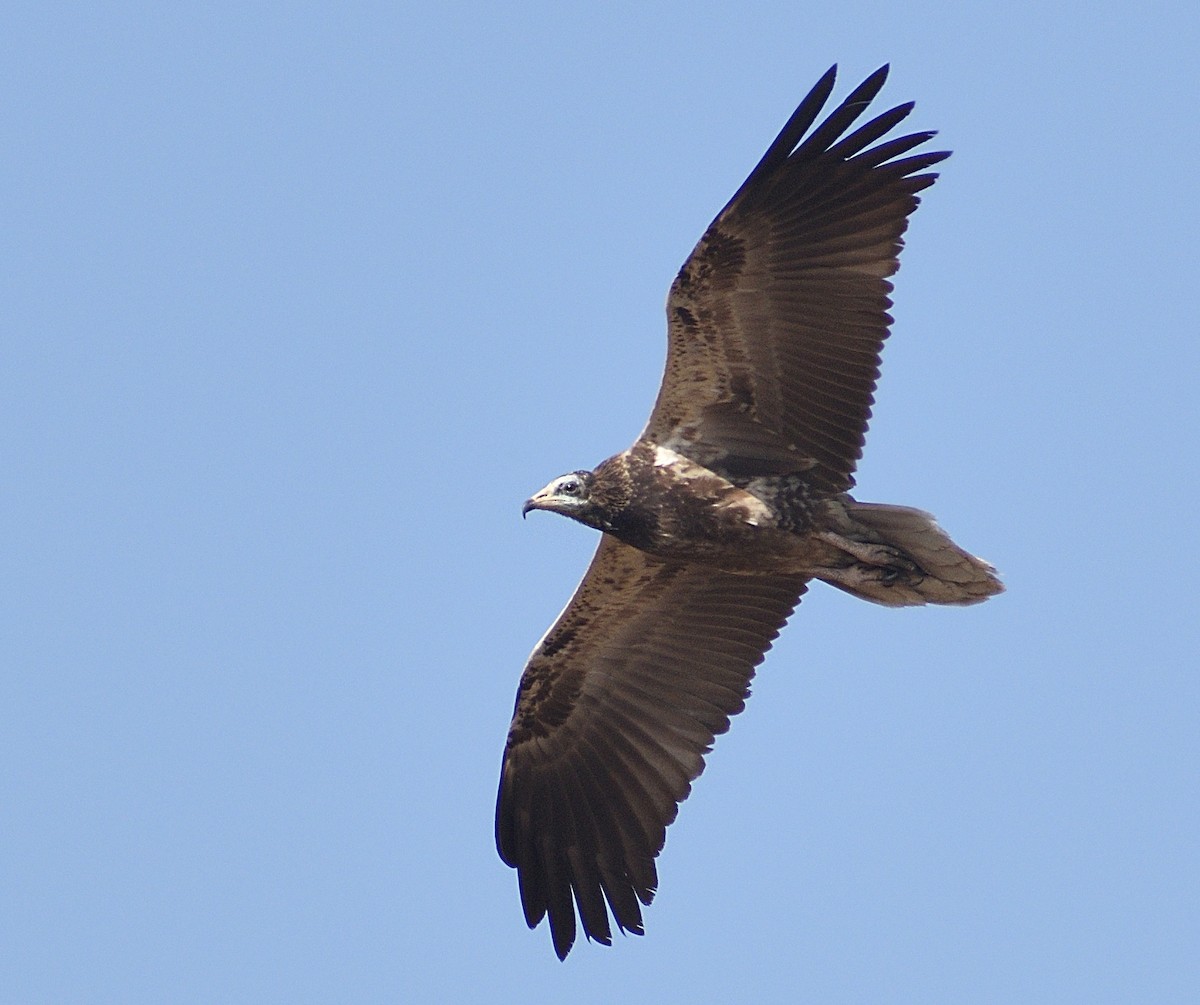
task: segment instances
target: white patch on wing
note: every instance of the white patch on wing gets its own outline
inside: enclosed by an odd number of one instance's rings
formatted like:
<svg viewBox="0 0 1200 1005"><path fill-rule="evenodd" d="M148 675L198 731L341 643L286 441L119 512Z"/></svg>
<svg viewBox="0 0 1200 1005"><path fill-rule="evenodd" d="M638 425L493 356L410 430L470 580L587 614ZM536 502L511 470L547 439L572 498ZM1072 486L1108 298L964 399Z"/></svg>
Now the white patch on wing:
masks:
<svg viewBox="0 0 1200 1005"><path fill-rule="evenodd" d="M670 468L674 479L720 478L720 476L685 456L661 445L655 445L654 467Z"/></svg>
<svg viewBox="0 0 1200 1005"><path fill-rule="evenodd" d="M680 462L690 463L685 460L681 455L672 450L660 445L655 445L654 466L661 467L676 465Z"/></svg>

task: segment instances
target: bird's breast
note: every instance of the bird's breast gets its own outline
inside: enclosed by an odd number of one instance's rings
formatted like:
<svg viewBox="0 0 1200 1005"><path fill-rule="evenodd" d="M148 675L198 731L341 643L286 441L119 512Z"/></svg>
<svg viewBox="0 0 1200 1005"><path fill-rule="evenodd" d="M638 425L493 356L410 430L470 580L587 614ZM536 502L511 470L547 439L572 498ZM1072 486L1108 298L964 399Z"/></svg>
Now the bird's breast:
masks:
<svg viewBox="0 0 1200 1005"><path fill-rule="evenodd" d="M667 448L643 444L629 453L630 498L611 525L610 531L626 543L664 559L697 564L714 565L729 571L751 574L793 569L795 562L787 557L800 542L795 534L782 525L770 502L756 493L739 486L719 474Z"/></svg>

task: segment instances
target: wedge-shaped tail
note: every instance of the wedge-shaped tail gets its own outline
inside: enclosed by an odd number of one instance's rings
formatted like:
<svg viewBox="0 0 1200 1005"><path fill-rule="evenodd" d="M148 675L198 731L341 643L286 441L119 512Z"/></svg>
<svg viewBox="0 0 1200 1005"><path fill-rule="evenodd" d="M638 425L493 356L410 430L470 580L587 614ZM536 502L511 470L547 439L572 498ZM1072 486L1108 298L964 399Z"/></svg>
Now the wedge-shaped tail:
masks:
<svg viewBox="0 0 1200 1005"><path fill-rule="evenodd" d="M889 606L908 606L928 604L967 605L980 602L1005 589L991 564L959 548L928 512L909 507L859 502L846 497L847 514L854 527L853 538L867 547L881 545L897 553L894 560L878 566L873 563L856 565L857 574L826 580L831 584L863 599Z"/></svg>

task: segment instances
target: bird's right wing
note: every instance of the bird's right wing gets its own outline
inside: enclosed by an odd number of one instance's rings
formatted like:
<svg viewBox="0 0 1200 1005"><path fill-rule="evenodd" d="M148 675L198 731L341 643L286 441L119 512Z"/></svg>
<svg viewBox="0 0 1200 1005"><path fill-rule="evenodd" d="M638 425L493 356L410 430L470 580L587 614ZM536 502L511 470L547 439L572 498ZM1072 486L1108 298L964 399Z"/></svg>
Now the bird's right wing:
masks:
<svg viewBox="0 0 1200 1005"><path fill-rule="evenodd" d="M729 717L742 710L753 672L804 592L807 580L796 576L742 576L661 561L605 535L589 568L570 603L531 655L522 678L504 755L497 807L496 838L501 859L518 870L522 902L527 923L534 928L548 913L556 953L564 958L575 938L575 900L586 935L606 944L612 940L605 900L621 930L642 933L641 904L649 904L658 885L654 859L663 847L666 829L702 768L715 735L728 729Z"/></svg>

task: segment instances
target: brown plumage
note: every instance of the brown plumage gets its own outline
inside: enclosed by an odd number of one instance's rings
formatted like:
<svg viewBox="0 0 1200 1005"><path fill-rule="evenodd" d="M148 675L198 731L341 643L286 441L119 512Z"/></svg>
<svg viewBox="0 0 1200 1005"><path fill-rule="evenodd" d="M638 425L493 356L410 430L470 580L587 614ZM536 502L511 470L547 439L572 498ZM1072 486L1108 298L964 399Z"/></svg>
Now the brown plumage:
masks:
<svg viewBox="0 0 1200 1005"><path fill-rule="evenodd" d="M556 954L563 959L575 940L577 911L587 937L610 943L610 916L624 932L643 932L641 906L649 904L658 885L654 859L713 742L745 704L750 678L813 577L884 605L976 603L1003 589L990 565L957 547L928 514L915 509L857 502L848 492L863 445L889 317L891 283L907 222L945 152L907 154L934 135L926 131L880 142L913 108L902 104L847 133L886 80L886 66L871 76L809 133L834 84L832 68L806 97L749 177L707 230L670 287L668 356L662 387L646 428L632 447L592 470L561 475L524 506L561 513L603 532L599 548L573 599L531 655L521 681L502 766L495 835L501 859L518 870L522 906L531 928L548 915Z"/></svg>

